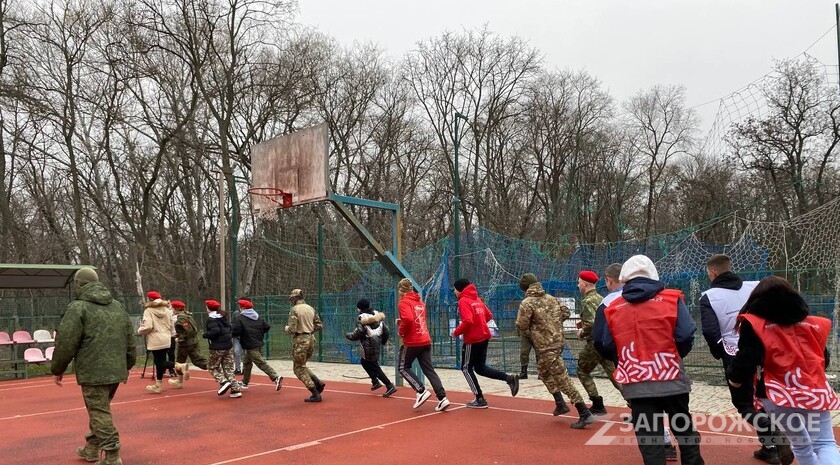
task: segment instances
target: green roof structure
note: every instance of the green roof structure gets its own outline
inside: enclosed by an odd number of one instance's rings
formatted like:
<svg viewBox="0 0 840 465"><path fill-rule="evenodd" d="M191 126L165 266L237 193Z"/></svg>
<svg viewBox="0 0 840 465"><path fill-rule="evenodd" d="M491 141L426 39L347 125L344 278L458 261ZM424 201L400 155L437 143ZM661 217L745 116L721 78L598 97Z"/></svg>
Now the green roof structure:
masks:
<svg viewBox="0 0 840 465"><path fill-rule="evenodd" d="M96 269L95 267L88 265L61 265L39 264L0 264L0 289L23 289L27 288L52 289L58 289L65 288L72 281L74 273L80 268L89 267Z"/></svg>

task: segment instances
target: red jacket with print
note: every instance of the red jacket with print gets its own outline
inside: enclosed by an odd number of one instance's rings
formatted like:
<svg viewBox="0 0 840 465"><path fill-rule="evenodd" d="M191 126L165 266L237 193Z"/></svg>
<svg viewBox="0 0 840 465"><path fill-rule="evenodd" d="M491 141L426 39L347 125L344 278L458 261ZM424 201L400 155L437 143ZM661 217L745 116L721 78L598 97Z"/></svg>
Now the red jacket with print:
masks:
<svg viewBox="0 0 840 465"><path fill-rule="evenodd" d="M403 341L403 345L409 347L419 347L431 344L431 338L428 329L426 319L426 307L420 298L419 294L415 292L410 292L404 295L398 306L399 315L398 332Z"/></svg>
<svg viewBox="0 0 840 465"><path fill-rule="evenodd" d="M482 342L491 339L491 334L487 322L493 318L491 311L478 296L477 290L473 284L469 284L462 291L459 298L458 308L461 322L454 330L453 337L464 336L464 343L471 344Z"/></svg>

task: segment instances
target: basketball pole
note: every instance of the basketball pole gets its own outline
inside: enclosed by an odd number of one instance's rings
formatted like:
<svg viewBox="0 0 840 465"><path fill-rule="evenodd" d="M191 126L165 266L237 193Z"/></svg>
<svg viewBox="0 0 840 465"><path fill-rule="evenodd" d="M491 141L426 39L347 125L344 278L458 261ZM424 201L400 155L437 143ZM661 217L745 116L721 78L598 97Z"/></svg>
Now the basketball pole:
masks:
<svg viewBox="0 0 840 465"><path fill-rule="evenodd" d="M219 174L219 257L220 301L223 310L226 310L225 275L225 244L227 240L226 225L226 221L224 208L225 204L225 178L224 173L220 171Z"/></svg>

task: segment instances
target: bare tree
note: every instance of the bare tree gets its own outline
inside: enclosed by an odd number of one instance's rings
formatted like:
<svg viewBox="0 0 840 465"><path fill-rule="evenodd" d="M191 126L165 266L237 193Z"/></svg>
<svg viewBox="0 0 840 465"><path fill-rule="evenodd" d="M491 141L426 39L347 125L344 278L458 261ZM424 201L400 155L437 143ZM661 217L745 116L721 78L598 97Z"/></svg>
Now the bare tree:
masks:
<svg viewBox="0 0 840 465"><path fill-rule="evenodd" d="M840 104L836 90L829 87L824 75L813 61L778 61L775 75L766 81L760 90L768 108L765 117L750 117L747 121L735 125L727 138L735 161L765 183L765 196L774 198L780 209L778 216L772 214L771 218L788 219L823 204L835 196L838 181L836 148L840 138L840 123L838 119Z"/></svg>
<svg viewBox="0 0 840 465"><path fill-rule="evenodd" d="M624 108L627 114L625 126L632 149L642 162L645 171L646 199L642 237L647 237L657 231L657 211L661 194L673 183L674 179L663 177L677 156L687 154L692 147L697 126L697 119L693 110L686 107L685 100L685 89L680 86L655 86L647 91L641 91L624 104Z"/></svg>
<svg viewBox="0 0 840 465"><path fill-rule="evenodd" d="M538 71L541 58L539 53L517 36L506 40L485 29L457 34L447 32L436 38L418 44L418 49L407 56L404 62L404 73L420 106L425 114L438 143L437 163L447 167L452 185L455 173L453 156L455 111L468 116L468 125L458 138L469 137L467 143L461 144L467 169L465 174L464 191L459 196L467 200L462 205L462 213L466 214L465 228L469 231L476 223L481 224L485 206L489 204L487 191L488 167L508 167L499 161L499 157L506 156L508 136L499 131L513 129L505 120L515 117L521 109L518 104L529 78Z"/></svg>

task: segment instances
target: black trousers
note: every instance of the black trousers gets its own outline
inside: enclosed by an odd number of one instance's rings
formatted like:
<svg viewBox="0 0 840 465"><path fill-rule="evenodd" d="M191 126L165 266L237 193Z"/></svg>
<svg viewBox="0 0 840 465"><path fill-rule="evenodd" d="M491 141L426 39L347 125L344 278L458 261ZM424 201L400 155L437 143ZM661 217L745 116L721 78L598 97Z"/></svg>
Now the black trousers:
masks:
<svg viewBox="0 0 840 465"><path fill-rule="evenodd" d="M490 367L486 365L486 359L489 340L471 344L463 344L461 351L462 367L462 371L469 386L473 394L477 397L482 397L483 395L476 373L481 376L498 380L507 381L507 376L505 373Z"/></svg>
<svg viewBox="0 0 840 465"><path fill-rule="evenodd" d="M754 402L755 389L751 383L743 383L740 387L736 388L728 384L729 379L726 378L730 393L732 403L744 420L751 424L755 429L761 445L772 446L774 433L770 419L767 413L762 409L758 409ZM722 360L725 374L735 357L725 354Z"/></svg>
<svg viewBox="0 0 840 465"><path fill-rule="evenodd" d="M399 371L401 374L416 392L420 393L424 391L425 387L411 369L414 360L417 360L423 373L431 384L438 400L441 400L446 397L446 392L439 377L433 368L431 356L431 345L416 347L409 347L403 346L400 348Z"/></svg>
<svg viewBox="0 0 840 465"><path fill-rule="evenodd" d="M169 350L168 348L167 357L167 362L173 362L173 368L176 360L176 352L177 340L175 337L171 337L171 344ZM174 368L169 370L174 373Z"/></svg>
<svg viewBox="0 0 840 465"><path fill-rule="evenodd" d="M162 380L166 370L174 368L174 362L167 360L167 355L169 351L169 347L164 349L151 350L153 357L154 363L156 371L156 380Z"/></svg>
<svg viewBox="0 0 840 465"><path fill-rule="evenodd" d="M689 409L689 394L672 395L674 396L631 399L631 409L635 424L635 434L642 457L645 465L662 465L666 464L664 442L663 412L667 414L673 436L676 438L680 450L681 464L686 465L704 465L700 452L700 436L694 426Z"/></svg>
<svg viewBox="0 0 840 465"><path fill-rule="evenodd" d="M370 377L373 384L381 381L386 387L390 389L393 385L391 381L384 372L378 362L369 360L362 358L360 362L362 367Z"/></svg>

